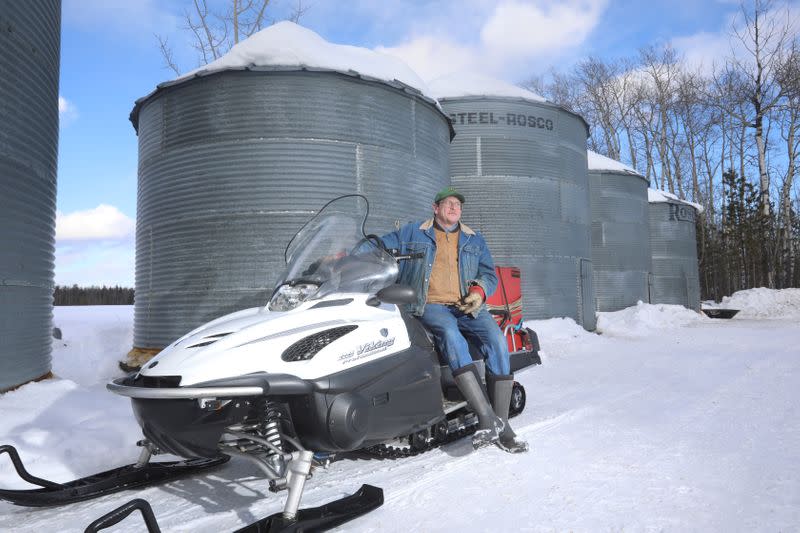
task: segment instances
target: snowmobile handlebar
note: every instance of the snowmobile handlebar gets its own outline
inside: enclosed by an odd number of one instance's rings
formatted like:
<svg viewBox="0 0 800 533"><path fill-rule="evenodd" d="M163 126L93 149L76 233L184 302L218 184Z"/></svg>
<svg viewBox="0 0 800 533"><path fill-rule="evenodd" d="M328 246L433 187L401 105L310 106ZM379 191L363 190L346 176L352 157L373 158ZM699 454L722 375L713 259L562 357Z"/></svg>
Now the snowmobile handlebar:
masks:
<svg viewBox="0 0 800 533"><path fill-rule="evenodd" d="M425 257L425 253L421 252L408 254L400 254L398 249L390 249L389 252L395 260L399 261L404 260L421 259Z"/></svg>

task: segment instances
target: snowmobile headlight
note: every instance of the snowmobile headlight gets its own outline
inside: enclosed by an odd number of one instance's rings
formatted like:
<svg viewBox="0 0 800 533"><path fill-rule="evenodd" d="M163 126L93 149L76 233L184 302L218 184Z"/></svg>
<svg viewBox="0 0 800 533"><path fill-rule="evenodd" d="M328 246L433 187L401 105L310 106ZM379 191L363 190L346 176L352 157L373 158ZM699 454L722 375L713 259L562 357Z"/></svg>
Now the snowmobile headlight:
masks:
<svg viewBox="0 0 800 533"><path fill-rule="evenodd" d="M319 286L315 284L298 284L296 285L283 285L279 287L273 296L269 305L269 309L273 311L289 311L295 308L318 291Z"/></svg>

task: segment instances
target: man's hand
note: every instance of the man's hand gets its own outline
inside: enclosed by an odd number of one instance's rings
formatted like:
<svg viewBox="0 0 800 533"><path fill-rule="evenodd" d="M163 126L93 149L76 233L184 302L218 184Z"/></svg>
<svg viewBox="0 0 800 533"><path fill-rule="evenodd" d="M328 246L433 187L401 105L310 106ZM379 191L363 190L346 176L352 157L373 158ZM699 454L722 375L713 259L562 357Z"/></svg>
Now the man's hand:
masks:
<svg viewBox="0 0 800 533"><path fill-rule="evenodd" d="M484 291L478 286L474 286L469 289L468 294L462 298L462 301L456 307L465 314L472 314L478 311L484 300Z"/></svg>

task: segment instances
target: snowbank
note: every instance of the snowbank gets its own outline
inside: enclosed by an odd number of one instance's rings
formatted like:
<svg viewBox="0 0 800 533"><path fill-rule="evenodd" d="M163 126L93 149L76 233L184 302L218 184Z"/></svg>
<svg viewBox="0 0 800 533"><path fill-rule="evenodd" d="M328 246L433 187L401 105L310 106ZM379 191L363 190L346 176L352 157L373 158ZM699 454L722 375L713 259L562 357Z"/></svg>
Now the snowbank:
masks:
<svg viewBox="0 0 800 533"><path fill-rule="evenodd" d="M102 383L87 388L67 379L52 379L27 384L13 391L0 395L0 412L3 422L0 431L0 444L10 444L17 448L25 464L34 474L60 483L135 461L139 450L134 444L142 436L133 416L129 399L109 393ZM7 488L32 488L15 474L9 462L0 460L0 486ZM70 530L60 526L59 531Z"/></svg>
<svg viewBox="0 0 800 533"><path fill-rule="evenodd" d="M676 202L692 206L701 214L704 210L702 205L692 202L680 199L675 195L666 191L649 188L648 191L648 201L651 203L661 203Z"/></svg>
<svg viewBox="0 0 800 533"><path fill-rule="evenodd" d="M62 340L53 339L53 372L56 376L70 380L80 385L89 386L100 383L106 383L111 378L120 374L118 362L124 360L128 351L133 347L133 306L56 306L54 310L54 326L62 330Z"/></svg>
<svg viewBox="0 0 800 533"><path fill-rule="evenodd" d="M459 531L793 531L800 522L800 412L797 408L800 360L796 355L800 334L797 321L709 320L680 307L640 304L617 313L601 313L599 325L618 329L622 336L588 334L570 318L530 321L525 324L537 331L550 360L514 377L526 388L528 407L511 422L515 431L532 445L531 453L510 455L494 447L464 454L464 440L403 460L367 461L347 458L315 471L303 494L302 507L314 507L341 497L366 483L385 488L385 505L341 528L352 532ZM33 475L61 482L136 461L141 434L127 398L109 393L101 383L87 387L62 378L23 386L0 396L0 444L14 444ZM249 463L235 458L228 465L211 472L136 491L128 491L74 505L50 508L23 508L0 502L0 531L37 533L46 530L79 532L99 516L138 496L150 502L163 531L230 531L282 510L287 493L270 494L266 481ZM63 367L116 365L115 347L128 349L133 307L101 306L92 308L55 308L55 319L69 348L54 351L54 363ZM726 303L745 301L750 311L784 302L788 310L798 309L798 289L775 291L755 289L734 294ZM0 462L0 488L28 488L6 458ZM141 517L133 516L115 530L141 530ZM441 505L444 492L454 501L482 502L471 506ZM106 371L73 368L73 372L93 379ZM651 332L646 337L629 338L643 327ZM486 479L500 480L487 490Z"/></svg>
<svg viewBox="0 0 800 533"><path fill-rule="evenodd" d="M647 304L640 301L637 305L615 312L604 312L598 313L597 332L606 335L621 337L644 337L659 330L668 330L675 329L695 323L710 320L703 315L679 305L657 304Z"/></svg>
<svg viewBox="0 0 800 533"><path fill-rule="evenodd" d="M500 80L472 73L456 73L435 79L429 82L429 88L434 97L438 99L471 96L492 96L520 98L537 102L546 102L545 98L533 92Z"/></svg>
<svg viewBox="0 0 800 533"><path fill-rule="evenodd" d="M178 77L176 81L187 79L201 72L209 72L250 67L302 67L336 71L346 73L355 73L385 81L398 81L416 89L431 98L431 93L423 80L401 60L393 56L356 46L334 44L327 41L314 32L289 21L282 21L262 30L232 47L229 52L222 57L204 66Z"/></svg>
<svg viewBox="0 0 800 533"><path fill-rule="evenodd" d="M543 320L530 320L525 322L523 326L533 329L541 339L546 339L550 341L566 341L586 339L588 337L593 337L592 333L588 332L571 318L562 317Z"/></svg>
<svg viewBox="0 0 800 533"><path fill-rule="evenodd" d="M587 152L588 156L588 167L589 171L602 171L604 170L623 173L644 177L633 168L620 162L590 150Z"/></svg>
<svg viewBox="0 0 800 533"><path fill-rule="evenodd" d="M596 334L587 331L570 318L561 317L544 320L530 320L524 322L524 326L536 332L541 345L540 356L545 366L554 358L576 353L575 347L579 345L584 346L591 343L601 341Z"/></svg>
<svg viewBox="0 0 800 533"><path fill-rule="evenodd" d="M776 290L764 288L756 288L734 292L733 296L723 298L718 308L739 309L740 311L735 318L800 318L800 289L794 288Z"/></svg>

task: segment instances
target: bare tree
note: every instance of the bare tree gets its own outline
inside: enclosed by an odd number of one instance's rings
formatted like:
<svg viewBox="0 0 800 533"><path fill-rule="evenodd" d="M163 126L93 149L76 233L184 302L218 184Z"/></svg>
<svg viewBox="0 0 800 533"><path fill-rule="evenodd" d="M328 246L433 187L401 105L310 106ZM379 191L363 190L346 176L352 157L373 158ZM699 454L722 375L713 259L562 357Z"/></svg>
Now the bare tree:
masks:
<svg viewBox="0 0 800 533"><path fill-rule="evenodd" d="M791 38L792 23L787 10L772 10L771 0L754 0L751 8L743 2L740 7L744 25L741 29L734 25L733 33L746 52L746 57L734 54L728 62L728 67L737 71L744 82L741 86L743 100L749 103L748 113L738 118L753 130L757 149L761 211L764 216L770 216L770 175L767 163L767 147L764 133L765 119L783 97L783 91L777 79L777 73L784 59L786 50Z"/></svg>
<svg viewBox="0 0 800 533"><path fill-rule="evenodd" d="M651 132L656 140L655 144L659 158L662 177L666 179L669 192L675 193L675 184L672 166L670 144L671 136L671 116L674 112L674 95L676 83L681 70L680 62L675 50L668 46L660 47L651 46L640 50L640 57L643 70L648 76L652 86L656 115L654 125L657 129Z"/></svg>
<svg viewBox="0 0 800 533"><path fill-rule="evenodd" d="M585 98L585 106L586 110L598 125L601 137L597 138L599 151L603 152L609 157L616 160L620 160L620 141L618 133L620 125L620 110L617 104L623 99L619 94L625 90L621 85L619 76L621 72L620 66L615 63L605 62L597 58L591 57L578 64L574 73L575 78L582 87Z"/></svg>
<svg viewBox="0 0 800 533"><path fill-rule="evenodd" d="M287 19L295 23L299 23L300 19L305 15L309 8L307 5L304 5L302 0L297 0L290 14Z"/></svg>
<svg viewBox="0 0 800 533"><path fill-rule="evenodd" d="M252 35L274 20L267 20L266 13L271 0L225 0L223 9L214 9L208 0L191 0L191 7L183 10L184 28L191 34L193 46L197 53L197 66L203 66L221 57L236 44ZM180 75L180 71L174 59L174 55L167 38L160 35L156 35L165 66ZM297 23L309 8L298 0L287 19Z"/></svg>
<svg viewBox="0 0 800 533"><path fill-rule="evenodd" d="M780 121L781 127L781 137L785 141L787 165L786 171L783 177L780 196L779 231L780 250L779 258L784 267L782 285L791 287L791 281L794 277L795 259L795 247L792 243L793 213L791 202L791 193L799 164L798 159L800 155L800 45L796 39L792 44L790 52L778 71L777 78L785 98L780 109L784 119Z"/></svg>
<svg viewBox="0 0 800 533"><path fill-rule="evenodd" d="M707 110L702 101L702 94L705 88L705 81L696 73L681 72L677 84L676 111L681 122L687 149L692 181L692 198L700 203L701 197L698 162L698 144L700 135L707 129Z"/></svg>
<svg viewBox="0 0 800 533"><path fill-rule="evenodd" d="M589 58L566 74L552 73L548 84L540 77L529 84L539 93L585 117L590 126L589 147L616 159L628 158L655 186L702 204L706 209L698 218L698 245L703 295L720 297L738 290L758 286L780 287L800 284L800 202L797 176L800 160L800 42L791 32L792 21L779 17L764 0L756 0L750 12L743 7L744 22L732 28L732 37L742 44L732 48L734 57L715 67L714 75L706 76L688 70L684 61L669 46L655 45L641 50L637 61ZM770 195L781 200L772 205Z"/></svg>
<svg viewBox="0 0 800 533"><path fill-rule="evenodd" d="M654 103L654 97L652 88L646 80L640 79L636 85L635 91L637 104L632 111L634 136L641 140L640 144L645 163L645 177L658 188L662 188L662 183L655 169L655 143L657 128L656 107Z"/></svg>

